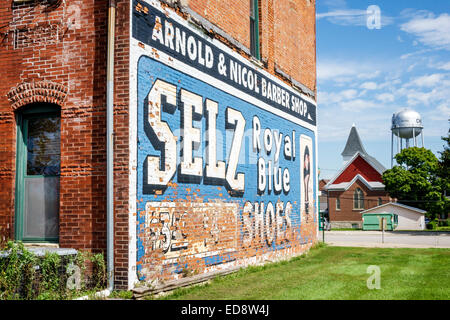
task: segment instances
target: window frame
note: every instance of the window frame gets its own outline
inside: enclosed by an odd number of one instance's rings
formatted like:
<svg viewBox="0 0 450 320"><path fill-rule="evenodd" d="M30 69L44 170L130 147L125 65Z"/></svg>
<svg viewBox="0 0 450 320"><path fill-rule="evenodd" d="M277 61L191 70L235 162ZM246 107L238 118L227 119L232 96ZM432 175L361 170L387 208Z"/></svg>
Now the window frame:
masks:
<svg viewBox="0 0 450 320"><path fill-rule="evenodd" d="M356 188L353 194L353 210L364 210L365 203L364 202L364 194L361 188Z"/></svg>
<svg viewBox="0 0 450 320"><path fill-rule="evenodd" d="M341 211L341 204L340 199L338 196L336 199L336 211Z"/></svg>
<svg viewBox="0 0 450 320"><path fill-rule="evenodd" d="M59 235L56 237L24 237L24 198L25 194L24 185L24 177L32 177L27 174L27 143L26 138L28 134L28 121L34 118L57 117L61 120L61 110L59 106L49 103L32 103L17 111L16 116L16 163L15 200L15 213L14 234L15 240L34 243L59 243ZM35 175L35 177L45 177L42 175ZM60 227L60 219L57 226ZM60 177L60 171L59 174L55 176ZM61 133L61 126L60 128L60 135Z"/></svg>
<svg viewBox="0 0 450 320"><path fill-rule="evenodd" d="M250 12L249 16L250 20L250 52L251 56L258 60L261 58L260 53L259 29L259 0L250 0Z"/></svg>

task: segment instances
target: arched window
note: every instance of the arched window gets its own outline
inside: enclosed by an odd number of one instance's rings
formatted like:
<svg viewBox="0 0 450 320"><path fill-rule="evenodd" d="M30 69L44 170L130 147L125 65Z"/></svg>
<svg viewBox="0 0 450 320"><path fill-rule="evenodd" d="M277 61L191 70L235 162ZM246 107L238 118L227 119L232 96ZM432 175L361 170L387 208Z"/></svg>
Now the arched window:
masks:
<svg viewBox="0 0 450 320"><path fill-rule="evenodd" d="M363 191L359 188L358 188L354 191L353 204L353 208L357 210L359 210L364 209L364 196Z"/></svg>

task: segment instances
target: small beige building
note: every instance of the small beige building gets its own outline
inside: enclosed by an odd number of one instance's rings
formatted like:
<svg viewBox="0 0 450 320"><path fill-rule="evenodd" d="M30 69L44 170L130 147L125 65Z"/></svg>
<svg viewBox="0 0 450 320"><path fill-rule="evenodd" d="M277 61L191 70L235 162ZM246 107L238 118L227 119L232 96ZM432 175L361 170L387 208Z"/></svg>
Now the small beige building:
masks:
<svg viewBox="0 0 450 320"><path fill-rule="evenodd" d="M390 202L361 212L363 213L393 213L398 215L398 225L395 230L425 230L425 215L426 211L420 209L397 203Z"/></svg>

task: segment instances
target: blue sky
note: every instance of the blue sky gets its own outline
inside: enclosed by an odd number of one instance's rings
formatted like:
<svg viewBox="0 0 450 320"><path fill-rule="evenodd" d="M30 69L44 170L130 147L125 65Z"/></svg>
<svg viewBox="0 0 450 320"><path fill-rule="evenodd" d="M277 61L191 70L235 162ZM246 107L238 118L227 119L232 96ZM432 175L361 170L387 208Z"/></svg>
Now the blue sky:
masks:
<svg viewBox="0 0 450 320"><path fill-rule="evenodd" d="M319 156L320 178L332 178L342 166L341 154L353 123L357 128L367 152L379 160L386 168L390 167L391 120L392 114L405 108L413 109L421 114L424 127L425 147L432 150L437 156L444 144L440 137L447 134L449 128L450 108L450 0L394 0L373 1L357 0L317 0L316 5L317 27L317 45ZM366 9L371 5L379 6L381 14L381 25L379 29L368 29Z"/></svg>

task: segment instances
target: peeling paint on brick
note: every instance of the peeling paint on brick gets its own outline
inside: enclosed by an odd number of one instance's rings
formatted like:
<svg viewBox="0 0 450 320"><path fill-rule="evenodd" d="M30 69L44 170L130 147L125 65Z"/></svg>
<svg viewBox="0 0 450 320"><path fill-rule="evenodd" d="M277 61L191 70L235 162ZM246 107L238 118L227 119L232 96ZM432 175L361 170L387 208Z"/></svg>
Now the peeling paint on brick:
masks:
<svg viewBox="0 0 450 320"><path fill-rule="evenodd" d="M315 211L308 218L301 213L300 183L292 184L300 178L293 168L300 170L300 138L302 134L312 138L313 153L317 146L314 108L316 103L314 96L302 93L315 92L315 6L296 1L295 8L290 8L291 1L261 0L261 62L249 56L248 1L199 0L193 1L141 1L140 15L150 16L149 2L161 8L161 30L165 30L164 20L168 20L168 36L174 35L170 29L180 23L198 36L196 62L185 65L180 65L180 57L171 55L165 50L131 39L134 1L117 0L114 97L115 156L114 161L115 262L114 271L116 288L132 288L138 279L166 279L277 260L302 253L316 240ZM43 3L29 2L11 5L9 1L1 1L0 8L1 33L0 64L2 79L0 89L0 237L13 239L15 225L16 115L36 101L55 103L61 108L60 246L103 253L106 246L105 194L106 88L107 0L72 0L51 8ZM191 137L196 137L199 128L201 141L193 145L193 158L202 158L202 172L209 160L205 152L206 120L209 114L214 114L217 102L217 125L225 143L217 147L216 165L207 170L222 179L224 171L227 183L218 184L216 179L191 179L188 174L178 175L181 156L176 148L174 164L169 162L167 168L176 171L165 187L145 194L137 183L142 183L144 165L138 155L159 157L162 149L155 149L138 128L144 124L138 120L138 60L141 55L153 61L157 68L147 74L148 90L159 79L176 86L177 94L184 88L183 98L201 96L202 103L209 99L208 109L198 108L192 119ZM297 157L289 163L281 149L280 168L289 170L290 187L278 194L257 191L257 166L252 161L260 157L272 161L274 152L267 156L249 150L253 116L258 116L262 127L261 144L265 128L282 133L282 140L295 130ZM230 84L211 72L198 69L198 64L204 62L207 69L211 62L205 44L235 61L234 67L245 67L247 77ZM182 144L180 107L171 110L164 97L161 104L147 105L160 110L151 113L152 121L161 117L173 131L176 145ZM243 82L256 76L271 84L270 97L263 97L254 89L242 88ZM234 136L244 119L243 143L231 151ZM287 93L298 98L293 111L285 111ZM230 165L230 154L238 152L247 160ZM187 160L182 170L198 173L200 167ZM295 26L292 32L278 32L287 24ZM285 178L282 170L276 185ZM169 248L164 235L171 236ZM276 67L289 77L277 74ZM223 172L220 160L226 164ZM227 78L231 70L227 64ZM157 137L164 138L162 131Z"/></svg>
<svg viewBox="0 0 450 320"><path fill-rule="evenodd" d="M138 113L129 126L138 130L130 136L130 156L137 169L131 177L130 190L135 190L136 214L136 239L136 263L137 279L153 284L195 274L211 272L286 258L305 252L317 240L317 168L315 110L315 102L305 95L300 95L275 77L266 73L234 50L192 28L186 20L157 2L158 1L138 1L133 18L130 94L130 113ZM144 6L148 8L148 14L142 14ZM247 78L241 77L242 69Z"/></svg>

